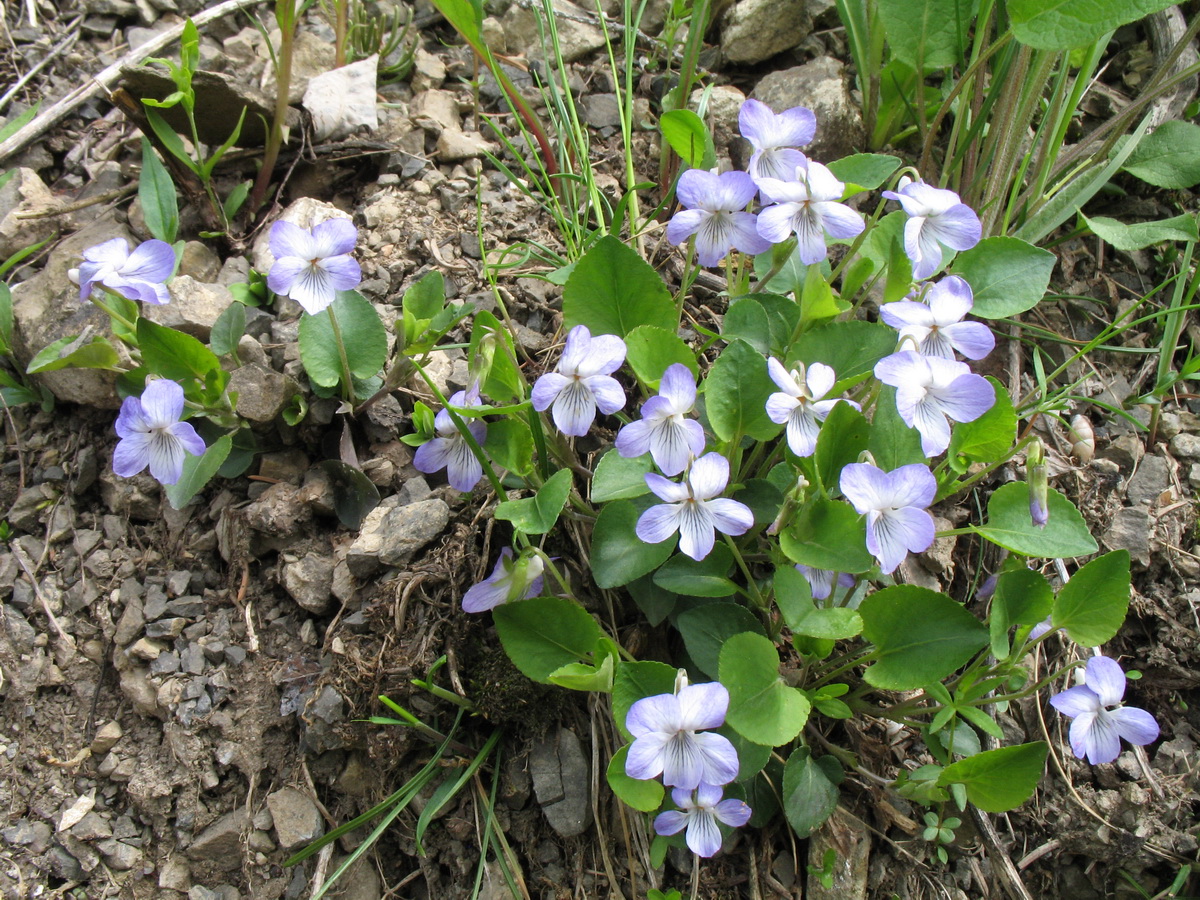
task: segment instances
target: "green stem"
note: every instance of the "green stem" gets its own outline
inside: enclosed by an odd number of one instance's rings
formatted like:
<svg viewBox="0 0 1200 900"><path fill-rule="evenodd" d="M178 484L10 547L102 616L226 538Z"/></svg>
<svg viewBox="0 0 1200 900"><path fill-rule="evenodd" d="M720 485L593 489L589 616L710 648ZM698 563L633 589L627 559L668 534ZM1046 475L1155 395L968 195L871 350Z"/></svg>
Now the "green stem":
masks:
<svg viewBox="0 0 1200 900"><path fill-rule="evenodd" d="M731 536L725 534L723 539L731 551L736 562L746 581L748 590L757 607L762 611L766 611L768 607L768 602L761 593L739 549Z"/></svg>
<svg viewBox="0 0 1200 900"><path fill-rule="evenodd" d="M342 390L343 398L353 404L354 397L353 382L349 364L348 357L339 323L332 305L326 308L330 321L336 346L337 346L342 373Z"/></svg>
<svg viewBox="0 0 1200 900"><path fill-rule="evenodd" d="M274 114L271 124L260 170L251 194L248 207L251 212L257 211L265 200L282 143L283 124L286 118L291 80L293 51L296 26L296 0L277 0L276 17L281 33L278 61L276 70L277 92Z"/></svg>
<svg viewBox="0 0 1200 900"><path fill-rule="evenodd" d="M418 366L417 371L425 382L427 386L442 405L458 431L479 461L499 500L503 501L508 499L507 493L501 481L495 471L489 459L461 416L454 409L423 367Z"/></svg>

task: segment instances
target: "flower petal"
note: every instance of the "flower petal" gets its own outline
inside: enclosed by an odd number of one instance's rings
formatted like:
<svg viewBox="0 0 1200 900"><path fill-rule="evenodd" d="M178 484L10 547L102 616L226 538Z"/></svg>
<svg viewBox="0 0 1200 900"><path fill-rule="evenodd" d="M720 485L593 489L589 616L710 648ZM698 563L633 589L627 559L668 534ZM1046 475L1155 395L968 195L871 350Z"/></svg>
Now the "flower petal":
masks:
<svg viewBox="0 0 1200 900"><path fill-rule="evenodd" d="M627 350L625 343L619 336L605 334L592 338L585 355L578 365L577 371L580 376L587 377L598 375L612 375L624 362Z"/></svg>
<svg viewBox="0 0 1200 900"><path fill-rule="evenodd" d="M798 254L802 262L809 266L824 260L828 253L823 222L818 204L797 204L791 223L792 229L796 234L798 245ZM760 219L766 213L760 214Z"/></svg>
<svg viewBox="0 0 1200 900"><path fill-rule="evenodd" d="M790 236L793 230L793 217L800 204L788 202L766 208L758 214L756 225L759 235L772 244L782 243Z"/></svg>
<svg viewBox="0 0 1200 900"><path fill-rule="evenodd" d="M686 484L676 483L655 473L647 473L644 477L646 484L655 495L670 504L677 503L688 499L691 495Z"/></svg>
<svg viewBox="0 0 1200 900"><path fill-rule="evenodd" d="M984 377L974 374L965 374L958 377L948 386L937 391L936 396L942 412L957 422L972 422L990 409L995 403L995 392L991 384Z"/></svg>
<svg viewBox="0 0 1200 900"><path fill-rule="evenodd" d="M718 177L713 196L714 207L731 213L744 210L753 199L758 190L757 186L752 178L745 172L735 170L723 173Z"/></svg>
<svg viewBox="0 0 1200 900"><path fill-rule="evenodd" d="M924 303L907 300L884 303L880 308L880 318L888 325L899 330L909 328L929 329L935 324L934 315L930 307Z"/></svg>
<svg viewBox="0 0 1200 900"><path fill-rule="evenodd" d="M676 696L668 693L642 698L631 705L626 717L625 727L636 738L655 733L673 735L683 729L680 703Z"/></svg>
<svg viewBox="0 0 1200 900"><path fill-rule="evenodd" d="M706 220L713 215L710 211L699 209L684 209L677 212L668 223L666 233L668 242L675 245L682 244L702 227Z"/></svg>
<svg viewBox="0 0 1200 900"><path fill-rule="evenodd" d="M712 519L716 529L725 534L736 536L743 534L753 526L754 522L753 514L749 507L742 503L733 499L719 498L704 503L705 508Z"/></svg>
<svg viewBox="0 0 1200 900"><path fill-rule="evenodd" d="M286 257L298 257L307 263L321 255L316 252L316 245L310 232L292 223L280 220L272 225L269 235L269 248L276 260Z"/></svg>
<svg viewBox="0 0 1200 900"><path fill-rule="evenodd" d="M178 422L167 427L165 431L178 441L183 450L190 455L201 456L206 452L207 446L195 430L194 426L188 422Z"/></svg>
<svg viewBox="0 0 1200 900"><path fill-rule="evenodd" d="M301 269L297 277L292 283L288 292L289 297L299 303L304 310L311 315L316 315L328 307L336 298L336 292L332 277L325 270L318 266L309 265Z"/></svg>
<svg viewBox="0 0 1200 900"><path fill-rule="evenodd" d="M181 476L185 454L182 444L172 435L164 431L152 432L148 446L150 474L163 485L175 484Z"/></svg>
<svg viewBox="0 0 1200 900"><path fill-rule="evenodd" d="M644 419L626 424L618 433L615 442L615 446L620 456L627 458L634 458L642 456L650 451L650 427Z"/></svg>
<svg viewBox="0 0 1200 900"><path fill-rule="evenodd" d="M697 392L696 388L695 377L687 366L681 363L674 363L666 368L660 382L659 395L669 401L671 405L672 412L681 413L689 412L694 406Z"/></svg>
<svg viewBox="0 0 1200 900"><path fill-rule="evenodd" d="M723 725L730 700L728 689L718 681L686 685L677 695L680 729L698 731L718 728Z"/></svg>
<svg viewBox="0 0 1200 900"><path fill-rule="evenodd" d="M1132 707L1124 707L1110 711L1108 715L1114 723L1119 736L1131 744L1138 746L1143 746L1152 742L1158 738L1160 733L1159 725L1151 714L1141 709Z"/></svg>
<svg viewBox="0 0 1200 900"><path fill-rule="evenodd" d="M490 610L506 601L510 586L507 580L503 581L494 581L490 578L471 587L464 595L462 601L463 612L476 613Z"/></svg>
<svg viewBox="0 0 1200 900"><path fill-rule="evenodd" d="M722 836L711 811L704 810L693 812L690 817L686 831L685 840L690 850L698 856L704 858L712 857L720 851L722 843Z"/></svg>
<svg viewBox="0 0 1200 900"><path fill-rule="evenodd" d="M163 428L179 421L184 405L184 392L181 386L175 382L167 379L157 379L147 384L141 396L141 407L146 420L151 428Z"/></svg>
<svg viewBox="0 0 1200 900"><path fill-rule="evenodd" d="M891 506L892 484L889 476L876 466L865 463L852 463L843 467L839 480L840 490L860 514L882 509Z"/></svg>
<svg viewBox="0 0 1200 900"><path fill-rule="evenodd" d="M142 471L149 463L149 447L152 435L148 432L137 431L122 438L115 447L113 458L113 472L122 477L131 477Z"/></svg>
<svg viewBox="0 0 1200 900"><path fill-rule="evenodd" d="M703 502L686 502L678 505L677 519L680 535L679 549L684 554L697 561L703 560L711 551L715 542L715 529L713 519Z"/></svg>
<svg viewBox="0 0 1200 900"><path fill-rule="evenodd" d="M589 351L592 340L590 329L583 325L577 325L568 332L565 342L563 352L557 367L558 372L568 376L578 374L578 368L583 362Z"/></svg>
<svg viewBox="0 0 1200 900"><path fill-rule="evenodd" d="M802 458L810 456L815 452L819 431L819 424L811 408L806 404L798 404L796 408L787 419L787 436L788 446L795 455ZM768 403L768 416L772 411Z"/></svg>
<svg viewBox="0 0 1200 900"><path fill-rule="evenodd" d="M740 134L757 149L775 145L772 140L775 121L775 113L765 104L755 99L747 99L742 104L739 110L738 121Z"/></svg>
<svg viewBox="0 0 1200 900"><path fill-rule="evenodd" d="M360 264L351 257L346 255L323 258L317 265L326 272L334 289L341 291L351 290L360 284L362 277Z"/></svg>
<svg viewBox="0 0 1200 900"><path fill-rule="evenodd" d="M679 517L681 504L658 504L641 513L635 531L638 538L646 543L655 544L660 543L672 537L679 528Z"/></svg>
<svg viewBox="0 0 1200 900"><path fill-rule="evenodd" d="M328 259L332 257L349 254L354 250L357 239L357 229L349 218L337 216L315 225L311 230L314 257Z"/></svg>
<svg viewBox="0 0 1200 900"><path fill-rule="evenodd" d="M596 405L603 414L611 414L623 408L627 398L621 385L617 380L608 375L593 375L583 379L582 383L593 396Z"/></svg>
<svg viewBox="0 0 1200 900"><path fill-rule="evenodd" d="M665 758L665 746L675 735L659 732L649 732L638 737L630 746L626 761L626 774L632 778L643 780L656 778L663 773Z"/></svg>
<svg viewBox="0 0 1200 900"><path fill-rule="evenodd" d="M552 417L559 430L566 435L580 437L587 434L596 416L596 407L595 396L581 380L571 380L555 400L552 409Z"/></svg>
<svg viewBox="0 0 1200 900"><path fill-rule="evenodd" d="M454 441L447 459L446 468L447 480L454 489L466 493L470 492L480 480L483 473L482 464L465 440L460 437L458 441Z"/></svg>
<svg viewBox="0 0 1200 900"><path fill-rule="evenodd" d="M1053 708L1072 719L1081 715L1098 713L1102 708L1097 694L1089 687L1085 685L1076 685L1052 696L1049 701Z"/></svg>
<svg viewBox="0 0 1200 900"><path fill-rule="evenodd" d="M820 211L824 230L832 237L838 239L846 239L855 237L863 232L865 228L865 222L859 214L844 204L832 202L822 203Z"/></svg>
<svg viewBox="0 0 1200 900"><path fill-rule="evenodd" d="M782 392L793 397L800 397L803 392L798 382L791 372L778 360L773 357L769 357L767 363L769 375Z"/></svg>
<svg viewBox="0 0 1200 900"><path fill-rule="evenodd" d="M940 333L952 347L968 359L977 360L985 358L995 347L995 336L988 326L981 322L967 321L952 324L939 329Z"/></svg>
<svg viewBox="0 0 1200 900"><path fill-rule="evenodd" d="M798 150L787 148L768 148L755 152L746 168L750 175L761 188L761 180L767 178L782 182L798 182L799 173L806 171L809 162L806 156Z"/></svg>
<svg viewBox="0 0 1200 900"><path fill-rule="evenodd" d="M777 424L783 424L788 422L793 412L801 405L799 400L794 396L781 392L770 394L766 402L765 409L769 419Z"/></svg>
<svg viewBox="0 0 1200 900"><path fill-rule="evenodd" d="M174 273L176 261L175 253L170 244L160 240L147 240L134 249L119 270L122 277L131 280L163 283Z"/></svg>
<svg viewBox="0 0 1200 900"><path fill-rule="evenodd" d="M725 824L734 827L741 827L748 822L752 814L752 810L744 801L734 798L730 798L717 803L714 808L715 817Z"/></svg>
<svg viewBox="0 0 1200 900"><path fill-rule="evenodd" d="M733 745L726 737L714 732L703 732L691 736L693 746L697 748L701 760L702 770L700 781L712 785L723 785L736 779L739 769L738 755Z"/></svg>
<svg viewBox="0 0 1200 900"><path fill-rule="evenodd" d="M455 444L462 440L451 437L438 437L430 440L416 449L413 459L413 466L419 471L426 474L432 474L446 467Z"/></svg>
<svg viewBox="0 0 1200 900"><path fill-rule="evenodd" d="M725 457L716 452L711 452L697 459L688 474L688 481L692 490L692 496L699 500L707 500L720 495L727 487L729 476L729 464Z"/></svg>
<svg viewBox="0 0 1200 900"><path fill-rule="evenodd" d="M1126 677L1119 663L1109 657L1101 656L1093 656L1088 661L1085 672L1085 683L1097 696L1101 704L1106 707L1113 706L1121 702L1126 688Z"/></svg>
<svg viewBox="0 0 1200 900"><path fill-rule="evenodd" d="M308 261L296 256L283 256L276 258L269 271L267 281L269 289L274 293L281 296L288 296L292 286L299 278L302 272L311 265Z"/></svg>
<svg viewBox="0 0 1200 900"><path fill-rule="evenodd" d="M678 421L674 417L662 420L650 431L650 451L655 462L663 473L670 476L678 475L685 470L694 456L703 452L705 442L702 426L694 420Z"/></svg>
<svg viewBox="0 0 1200 900"><path fill-rule="evenodd" d="M820 400L832 390L836 382L836 375L833 368L823 363L815 362L808 367L806 381L810 395L813 400Z"/></svg>
<svg viewBox="0 0 1200 900"><path fill-rule="evenodd" d="M981 238L981 222L975 212L965 204L959 203L935 216L931 216L927 225L932 238L956 251L968 250L978 244Z"/></svg>
<svg viewBox="0 0 1200 900"><path fill-rule="evenodd" d="M1083 715L1074 719L1069 730L1070 743L1077 757L1085 757L1093 765L1113 762L1120 755L1120 738L1115 724L1104 712L1093 715Z"/></svg>
<svg viewBox="0 0 1200 900"><path fill-rule="evenodd" d="M691 209L700 209L711 211L723 208L718 201L721 191L719 175L707 170L694 168L687 170L680 175L676 188L676 196L682 205Z"/></svg>
<svg viewBox="0 0 1200 900"><path fill-rule="evenodd" d="M565 376L554 372L544 374L537 379L531 392L531 401L535 410L541 412L546 410L557 398L561 392L567 387L571 380Z"/></svg>
<svg viewBox="0 0 1200 900"><path fill-rule="evenodd" d="M676 810L669 810L661 813L654 819L654 829L657 834L665 836L673 835L684 829L688 821L687 815L683 812Z"/></svg>
<svg viewBox="0 0 1200 900"><path fill-rule="evenodd" d="M152 426L147 420L139 398L130 396L124 399L114 426L119 437L124 438L136 433L144 433L149 431Z"/></svg>
<svg viewBox="0 0 1200 900"><path fill-rule="evenodd" d="M124 238L116 237L85 249L81 254L83 258L89 262L117 270L126 262L130 254L128 241Z"/></svg>
<svg viewBox="0 0 1200 900"><path fill-rule="evenodd" d="M897 507L911 507L925 509L933 503L937 488L937 482L927 465L916 463L899 467L887 474L890 491L890 505Z"/></svg>
<svg viewBox="0 0 1200 900"><path fill-rule="evenodd" d="M935 538L935 526L931 515L925 510L909 507L889 511L877 516L873 524L868 518L867 535L867 547L880 563L881 572L887 574L895 570L905 558L909 551L920 552L928 548Z"/></svg>

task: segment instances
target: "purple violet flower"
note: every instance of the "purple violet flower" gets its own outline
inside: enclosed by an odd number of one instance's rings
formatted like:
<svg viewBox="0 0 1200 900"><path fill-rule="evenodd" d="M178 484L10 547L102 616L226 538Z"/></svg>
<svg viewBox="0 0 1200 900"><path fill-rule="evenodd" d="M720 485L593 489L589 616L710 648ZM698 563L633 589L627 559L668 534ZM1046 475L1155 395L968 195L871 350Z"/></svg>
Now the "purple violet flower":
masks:
<svg viewBox="0 0 1200 900"><path fill-rule="evenodd" d="M512 548L505 547L501 551L493 571L488 577L470 588L463 597L462 607L465 612L474 613L486 611L504 603L534 597L541 593L543 582L544 563L539 555L524 556L514 561Z"/></svg>
<svg viewBox="0 0 1200 900"><path fill-rule="evenodd" d="M803 107L795 107L777 114L759 100L747 99L739 109L739 128L742 135L755 148L747 166L748 173L755 182L764 177L788 181L793 180L797 169L807 168L808 161L804 154L793 148L809 144L815 136L816 118L812 111Z"/></svg>
<svg viewBox="0 0 1200 900"><path fill-rule="evenodd" d="M541 413L553 405L552 416L555 424L563 434L576 437L586 435L595 418L597 410L609 415L624 407L626 398L620 383L610 375L624 363L627 348L621 338L614 335L600 335L593 337L586 326L577 325L568 333L563 353L555 372L543 374L533 386L531 396L533 408Z"/></svg>
<svg viewBox="0 0 1200 900"><path fill-rule="evenodd" d="M799 255L802 262L809 265L819 262L827 256L825 235L841 239L856 237L864 230L865 224L861 217L849 207L839 202L845 187L826 166L811 161L805 169L796 169L796 181L786 181L773 178L760 178L757 183L764 195L777 204L760 211L757 225L759 234L773 244L781 243L793 233L797 234Z"/></svg>
<svg viewBox="0 0 1200 900"><path fill-rule="evenodd" d="M642 418L623 427L617 436L615 444L620 455L629 458L639 457L649 452L661 471L668 476L675 476L682 472L693 458L702 455L705 445L705 435L700 422L686 417L694 407L696 396L696 387L693 375L685 365L677 363L666 368L660 384L659 394L646 401L641 410Z"/></svg>
<svg viewBox="0 0 1200 900"><path fill-rule="evenodd" d="M654 779L661 774L665 785L691 791L703 783L715 785L727 784L737 776L739 765L736 750L728 739L719 734L698 732L720 727L724 722L729 703L729 691L717 681L687 686L685 681L675 694L662 694L644 698L631 705L626 718L626 728L635 738L629 749L626 761L626 775L639 780Z"/></svg>
<svg viewBox="0 0 1200 900"><path fill-rule="evenodd" d="M883 304L880 308L881 319L887 324L899 330L900 339L912 338L922 355L940 357L953 360L955 350L970 359L977 360L986 357L994 348L995 339L990 327L980 322L962 320L973 307L973 294L969 284L960 276L949 276L928 288L923 302L907 300Z"/></svg>
<svg viewBox="0 0 1200 900"><path fill-rule="evenodd" d="M846 588L854 587L855 581L854 577L846 573L838 573L831 570L819 569L796 563L795 568L799 571L808 583L810 587L811 596L813 600L825 600L831 595L835 579L839 587Z"/></svg>
<svg viewBox="0 0 1200 900"><path fill-rule="evenodd" d="M858 410L862 408L853 401L837 399L822 400L832 389L836 381L834 369L822 363L813 363L806 370L803 364L789 371L774 357L768 359L768 371L771 378L781 390L770 395L766 403L767 416L775 423L788 425L786 432L789 449L798 457L809 457L815 451L820 424L838 402L846 402Z"/></svg>
<svg viewBox="0 0 1200 900"><path fill-rule="evenodd" d="M906 424L917 429L922 438L922 451L928 456L935 456L946 450L952 437L949 421L968 422L975 420L994 405L995 393L990 383L983 377L972 373L967 364L938 357L925 357L911 350L904 350L884 358L875 365L874 374L882 382L897 388L896 401L898 414Z"/></svg>
<svg viewBox="0 0 1200 900"><path fill-rule="evenodd" d="M913 275L916 280L924 280L936 272L942 265L943 245L957 252L973 248L981 239L981 223L976 213L953 191L935 188L920 181L914 181L907 176L901 176L896 191L884 191L883 196L899 202L909 217L905 225L905 251L913 265Z"/></svg>
<svg viewBox="0 0 1200 900"><path fill-rule="evenodd" d="M418 447L414 455L413 466L427 475L445 468L450 486L462 492L470 492L482 477L483 471L482 465L446 410L442 409L435 415L434 424L437 436ZM449 405L457 407L470 407L480 404L481 399L478 387L473 387L471 392L458 391L449 398ZM465 424L478 444L482 445L487 435L487 424L478 419L468 419Z"/></svg>
<svg viewBox="0 0 1200 900"><path fill-rule="evenodd" d="M80 300L86 300L100 289L100 284L127 299L161 305L170 302L170 295L164 283L174 273L176 258L171 245L161 240L146 240L130 252L128 242L123 238L114 238L82 251L84 261L79 267Z"/></svg>
<svg viewBox="0 0 1200 900"><path fill-rule="evenodd" d="M1076 758L1087 758L1092 765L1112 762L1119 756L1121 738L1136 746L1143 746L1156 740L1161 732L1152 714L1138 708L1119 706L1126 688L1126 676L1117 662L1105 656L1094 656L1087 662L1084 682L1053 696L1049 701L1058 711L1073 719L1069 732L1070 743Z"/></svg>
<svg viewBox="0 0 1200 900"><path fill-rule="evenodd" d="M718 496L726 489L729 477L729 462L717 452L711 452L693 461L683 483L676 483L654 473L644 475L648 487L665 503L651 507L640 515L636 528L637 537L648 543L660 543L679 531L679 550L696 561L703 560L714 547L716 530L734 537L743 534L754 525L753 513L744 503Z"/></svg>
<svg viewBox="0 0 1200 900"><path fill-rule="evenodd" d="M309 315L316 315L332 304L338 292L355 288L361 281L360 265L349 254L354 250L358 231L349 219L336 216L307 230L286 221L276 221L270 230L269 246L275 261L268 274L268 287L276 294L289 297L299 303Z"/></svg>
<svg viewBox="0 0 1200 900"><path fill-rule="evenodd" d="M734 798L722 800L722 787L702 783L693 791L677 787L672 792L672 799L680 809L661 812L654 820L654 829L658 835L673 835L686 828L685 838L687 845L697 856L707 858L716 855L722 847L722 835L716 823L721 822L732 827L740 827L749 821L753 810L743 801Z"/></svg>
<svg viewBox="0 0 1200 900"><path fill-rule="evenodd" d="M920 552L928 549L935 539L935 528L932 516L927 510L936 496L937 482L927 466L919 464L904 465L888 473L868 463L856 463L844 466L840 478L841 491L859 513L866 515L866 548L878 560L882 573L892 573L910 552Z"/></svg>
<svg viewBox="0 0 1200 900"><path fill-rule="evenodd" d="M715 266L733 249L753 255L766 251L771 245L757 233L757 216L745 210L757 191L754 181L745 172L733 171L719 175L705 170L689 169L680 176L676 191L678 199L686 208L676 213L667 225L667 240L673 244L681 244L694 234L698 260L702 266Z"/></svg>
<svg viewBox="0 0 1200 900"><path fill-rule="evenodd" d="M124 399L114 427L120 439L114 451L113 470L120 477L133 477L148 466L153 477L164 485L176 484L182 474L185 454L200 456L206 452L206 445L190 423L180 421L184 406L184 392L180 384L160 378L147 384L140 398L130 396Z"/></svg>

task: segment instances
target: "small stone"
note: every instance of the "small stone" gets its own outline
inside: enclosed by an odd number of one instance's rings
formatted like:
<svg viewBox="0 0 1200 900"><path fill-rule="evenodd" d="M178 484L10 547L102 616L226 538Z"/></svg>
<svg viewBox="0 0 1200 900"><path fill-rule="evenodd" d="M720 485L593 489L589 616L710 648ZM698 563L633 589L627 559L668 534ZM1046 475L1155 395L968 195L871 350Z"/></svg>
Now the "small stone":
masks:
<svg viewBox="0 0 1200 900"><path fill-rule="evenodd" d="M740 0L729 9L721 33L721 50L727 61L739 64L748 64L761 62L783 51L798 46L813 29L807 0Z"/></svg>
<svg viewBox="0 0 1200 900"><path fill-rule="evenodd" d="M1108 529L1104 534L1102 540L1112 550L1125 549L1129 551L1133 559L1143 565L1149 565L1150 539L1153 532L1153 522L1147 508L1138 506L1120 509L1115 514Z"/></svg>
<svg viewBox="0 0 1200 900"><path fill-rule="evenodd" d="M271 812L279 844L286 852L315 840L323 833L321 814L313 801L308 795L293 788L284 788L269 795L266 800L267 805Z"/></svg>
<svg viewBox="0 0 1200 900"><path fill-rule="evenodd" d="M185 859L178 857L171 857L160 868L158 878L158 886L163 889L186 892L190 889L192 880L189 863Z"/></svg>
<svg viewBox="0 0 1200 900"><path fill-rule="evenodd" d="M418 48L414 57L414 62L411 85L414 92L424 91L437 88L444 82L447 73L445 64L438 55L429 53L422 48Z"/></svg>
<svg viewBox="0 0 1200 900"><path fill-rule="evenodd" d="M619 127L622 121L620 107L616 95L611 93L588 94L582 101L585 122L590 126L597 129L605 127Z"/></svg>
<svg viewBox="0 0 1200 900"><path fill-rule="evenodd" d="M114 840L102 841L98 846L108 866L117 871L127 871L132 869L142 860L142 850L129 844Z"/></svg>
<svg viewBox="0 0 1200 900"><path fill-rule="evenodd" d="M206 663L204 655L203 647L197 643L191 643L184 650L180 657L180 664L183 670L188 673L194 675L199 675L203 673L206 667Z"/></svg>
<svg viewBox="0 0 1200 900"><path fill-rule="evenodd" d="M1188 459L1200 459L1200 436L1184 432L1176 435L1170 440L1170 450L1174 456Z"/></svg>
<svg viewBox="0 0 1200 900"><path fill-rule="evenodd" d="M535 792L547 820L557 833L564 837L578 836L590 826L592 818L588 765L578 738L570 729L559 728L556 734L552 734L535 745L530 753L529 766Z"/></svg>
<svg viewBox="0 0 1200 900"><path fill-rule="evenodd" d="M112 837L112 829L107 820L94 811L89 811L75 824L71 828L72 834L79 839L87 841L94 841Z"/></svg>
<svg viewBox="0 0 1200 900"><path fill-rule="evenodd" d="M335 563L333 557L314 552L310 552L301 558L286 562L283 567L283 581L285 588L299 606L309 612L319 615L328 611L332 600L332 589Z"/></svg>
<svg viewBox="0 0 1200 900"><path fill-rule="evenodd" d="M97 758L105 756L123 736L123 731L119 722L112 720L99 727L90 745L91 754Z"/></svg>
<svg viewBox="0 0 1200 900"><path fill-rule="evenodd" d="M191 573L183 570L170 572L167 577L166 586L169 597L180 597L188 592L191 582Z"/></svg>
<svg viewBox="0 0 1200 900"><path fill-rule="evenodd" d="M414 554L445 529L450 517L449 505L439 499L429 499L399 507L382 504L370 513L364 521L359 536L350 547L346 559L351 574L360 578L372 574L380 565L401 566L408 562Z"/></svg>
<svg viewBox="0 0 1200 900"><path fill-rule="evenodd" d="M220 257L205 243L198 241L187 241L184 245L180 260L176 279L184 275L202 283L211 283L216 282L220 275L222 267ZM174 280L167 286L174 287ZM175 293L172 291L173 303Z"/></svg>
<svg viewBox="0 0 1200 900"><path fill-rule="evenodd" d="M1170 471L1166 458L1156 454L1149 454L1143 457L1136 471L1126 484L1126 495L1129 502L1135 505L1141 504L1153 505L1170 486L1171 480Z"/></svg>
<svg viewBox="0 0 1200 900"><path fill-rule="evenodd" d="M249 363L238 368L231 374L228 390L238 394L237 413L252 421L262 423L274 422L294 396L300 392L299 384L292 378L260 365Z"/></svg>
<svg viewBox="0 0 1200 900"><path fill-rule="evenodd" d="M129 648L128 652L131 657L145 661L151 661L157 659L164 649L163 645L147 638L142 638L137 641Z"/></svg>
<svg viewBox="0 0 1200 900"><path fill-rule="evenodd" d="M0 830L0 836L8 846L25 846L31 855L38 856L45 853L50 844L53 833L48 823L39 821L35 822L27 819L18 819L15 824Z"/></svg>
<svg viewBox="0 0 1200 900"><path fill-rule="evenodd" d="M496 151L493 145L477 132L465 132L454 129L445 129L438 136L434 153L435 157L442 162L455 162L480 157L487 153Z"/></svg>
<svg viewBox="0 0 1200 900"><path fill-rule="evenodd" d="M172 302L165 304L144 304L143 316L158 324L184 332L204 342L209 341L213 324L225 309L235 301L228 287L215 283L205 283L186 275L178 275L168 283Z"/></svg>
<svg viewBox="0 0 1200 900"><path fill-rule="evenodd" d="M245 809L240 807L219 818L199 835L195 839L188 849L188 856L193 859L213 862L220 868L228 870L240 868L242 861L241 845L243 832L249 827L249 818Z"/></svg>
<svg viewBox="0 0 1200 900"><path fill-rule="evenodd" d="M120 690L133 705L137 712L146 716L160 716L157 700L157 689L151 681L148 669L135 666L120 672Z"/></svg>
<svg viewBox="0 0 1200 900"><path fill-rule="evenodd" d="M269 836L265 831L256 830L252 831L247 841L247 846L256 852L269 853L275 850L276 846Z"/></svg>
<svg viewBox="0 0 1200 900"><path fill-rule="evenodd" d="M188 621L182 617L173 617L147 623L145 630L147 637L158 639L173 639L181 634Z"/></svg>

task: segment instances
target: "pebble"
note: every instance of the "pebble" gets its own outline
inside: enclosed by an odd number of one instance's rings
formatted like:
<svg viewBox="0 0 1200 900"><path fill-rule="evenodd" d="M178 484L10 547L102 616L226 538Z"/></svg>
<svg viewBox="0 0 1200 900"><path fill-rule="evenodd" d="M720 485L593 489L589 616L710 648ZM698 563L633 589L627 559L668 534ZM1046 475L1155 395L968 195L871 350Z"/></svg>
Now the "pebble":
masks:
<svg viewBox="0 0 1200 900"><path fill-rule="evenodd" d="M1170 441L1170 450L1174 456L1189 459L1200 459L1200 436L1184 432L1175 435Z"/></svg>
<svg viewBox="0 0 1200 900"><path fill-rule="evenodd" d="M563 837L574 837L586 830L593 821L589 788L588 766L578 737L570 729L560 728L533 746L529 759L529 766L536 795L549 824Z"/></svg>
<svg viewBox="0 0 1200 900"><path fill-rule="evenodd" d="M272 816L274 827L280 846L287 852L310 842L323 833L322 817L317 807L311 798L297 789L288 787L268 795L266 802Z"/></svg>

